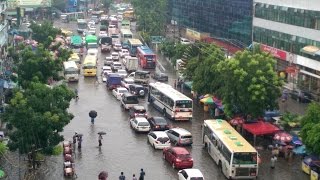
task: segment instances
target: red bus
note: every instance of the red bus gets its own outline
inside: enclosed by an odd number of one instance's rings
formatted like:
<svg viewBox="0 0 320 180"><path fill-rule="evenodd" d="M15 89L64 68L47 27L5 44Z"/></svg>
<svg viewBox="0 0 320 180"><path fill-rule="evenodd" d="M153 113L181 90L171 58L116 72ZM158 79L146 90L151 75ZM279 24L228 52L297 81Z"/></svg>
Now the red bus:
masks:
<svg viewBox="0 0 320 180"><path fill-rule="evenodd" d="M137 48L137 57L139 61L139 65L143 68L148 69L155 69L156 67L156 54L147 46L141 46Z"/></svg>

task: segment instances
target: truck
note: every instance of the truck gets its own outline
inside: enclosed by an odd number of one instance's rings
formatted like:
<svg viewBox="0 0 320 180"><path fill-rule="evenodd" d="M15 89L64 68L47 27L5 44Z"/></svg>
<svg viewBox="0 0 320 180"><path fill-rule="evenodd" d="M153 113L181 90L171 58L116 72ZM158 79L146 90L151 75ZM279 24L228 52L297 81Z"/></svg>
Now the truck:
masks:
<svg viewBox="0 0 320 180"><path fill-rule="evenodd" d="M121 76L118 74L114 73L110 73L107 75L106 86L109 90L112 90L116 88L121 86Z"/></svg>
<svg viewBox="0 0 320 180"><path fill-rule="evenodd" d="M150 80L150 72L148 71L144 71L138 70L137 71L130 73L127 77L127 78L131 78L135 81L133 82L139 84L144 85L148 85Z"/></svg>
<svg viewBox="0 0 320 180"><path fill-rule="evenodd" d="M138 62L138 58L130 56L126 56L124 59L125 63L124 61L125 69L129 72L133 72L137 70L138 70L138 66L139 66Z"/></svg>

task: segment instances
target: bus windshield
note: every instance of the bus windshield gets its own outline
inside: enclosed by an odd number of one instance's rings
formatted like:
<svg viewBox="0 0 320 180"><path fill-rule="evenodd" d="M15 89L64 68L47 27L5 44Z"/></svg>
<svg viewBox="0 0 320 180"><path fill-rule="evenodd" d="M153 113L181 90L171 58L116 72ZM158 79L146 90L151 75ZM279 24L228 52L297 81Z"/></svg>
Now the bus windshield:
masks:
<svg viewBox="0 0 320 180"><path fill-rule="evenodd" d="M176 108L192 108L192 101L185 100L181 101L177 100L179 101L176 101Z"/></svg>
<svg viewBox="0 0 320 180"><path fill-rule="evenodd" d="M234 153L233 160L233 164L257 164L257 153Z"/></svg>
<svg viewBox="0 0 320 180"><path fill-rule="evenodd" d="M133 37L132 34L123 34L123 37L126 38L131 39Z"/></svg>
<svg viewBox="0 0 320 180"><path fill-rule="evenodd" d="M84 23L78 23L78 28L81 29L86 29L87 27L88 26Z"/></svg>
<svg viewBox="0 0 320 180"><path fill-rule="evenodd" d="M77 69L73 68L71 69L69 69L65 70L65 74L78 74L79 71Z"/></svg>

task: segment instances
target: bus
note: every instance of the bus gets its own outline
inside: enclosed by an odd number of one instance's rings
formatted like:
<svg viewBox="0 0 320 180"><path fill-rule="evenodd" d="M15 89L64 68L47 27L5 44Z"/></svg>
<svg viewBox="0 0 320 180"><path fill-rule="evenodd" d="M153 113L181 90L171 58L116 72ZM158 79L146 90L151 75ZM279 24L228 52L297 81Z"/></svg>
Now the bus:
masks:
<svg viewBox="0 0 320 180"><path fill-rule="evenodd" d="M63 63L64 71L64 75L65 79L69 82L74 81L78 81L79 79L79 69L76 63L74 62L76 61L66 61L64 62Z"/></svg>
<svg viewBox="0 0 320 180"><path fill-rule="evenodd" d="M83 65L83 73L85 74L82 74L86 77L92 76L96 76L97 67L96 64L97 63L96 60L96 56L88 55L87 55L84 60Z"/></svg>
<svg viewBox="0 0 320 180"><path fill-rule="evenodd" d="M128 10L123 13L123 18L126 19L130 20L131 21L135 20L135 18L134 11L132 10Z"/></svg>
<svg viewBox="0 0 320 180"><path fill-rule="evenodd" d="M121 21L121 29L130 29L130 21L125 19Z"/></svg>
<svg viewBox="0 0 320 180"><path fill-rule="evenodd" d="M191 120L193 117L193 100L178 91L168 84L157 82L154 83L149 83L148 102L154 106L154 107L162 113L164 117L167 117L173 120Z"/></svg>
<svg viewBox="0 0 320 180"><path fill-rule="evenodd" d="M122 43L127 41L128 39L132 39L133 38L133 34L130 29L121 29L120 31L121 41Z"/></svg>
<svg viewBox="0 0 320 180"><path fill-rule="evenodd" d="M140 66L145 69L147 68L150 69L155 69L156 67L156 54L147 46L141 46L137 48L137 57L139 61Z"/></svg>
<svg viewBox="0 0 320 180"><path fill-rule="evenodd" d="M85 19L77 19L77 27L78 25L77 30L78 33L83 33L87 28L87 23Z"/></svg>
<svg viewBox="0 0 320 180"><path fill-rule="evenodd" d="M240 135L227 121L218 119L216 120L204 120L202 127L202 142L207 151L217 165L221 168L221 172L229 179L256 179L258 175L258 155L257 150Z"/></svg>
<svg viewBox="0 0 320 180"><path fill-rule="evenodd" d="M118 28L118 19L114 18L110 18L109 23L109 25L115 25L116 28Z"/></svg>
<svg viewBox="0 0 320 180"><path fill-rule="evenodd" d="M136 57L137 49L137 47L139 47L143 45L141 41L138 39L128 39L128 45L130 56L135 57Z"/></svg>

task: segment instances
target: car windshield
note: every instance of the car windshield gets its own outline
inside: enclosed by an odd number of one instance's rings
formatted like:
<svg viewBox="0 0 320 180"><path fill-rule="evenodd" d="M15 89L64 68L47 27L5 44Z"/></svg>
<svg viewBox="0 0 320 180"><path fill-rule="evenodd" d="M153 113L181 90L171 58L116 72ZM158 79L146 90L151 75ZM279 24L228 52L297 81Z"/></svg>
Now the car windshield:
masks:
<svg viewBox="0 0 320 180"><path fill-rule="evenodd" d="M121 64L114 64L114 66L119 66L120 68Z"/></svg>
<svg viewBox="0 0 320 180"><path fill-rule="evenodd" d="M187 159L191 158L191 155L189 154L178 154L177 157L183 159Z"/></svg>
<svg viewBox="0 0 320 180"><path fill-rule="evenodd" d="M138 100L136 96L129 96L125 99L127 99L126 102L128 104L138 104Z"/></svg>
<svg viewBox="0 0 320 180"><path fill-rule="evenodd" d="M191 177L190 180L204 180L203 177Z"/></svg>
<svg viewBox="0 0 320 180"><path fill-rule="evenodd" d="M122 89L117 92L122 93L128 92L126 89Z"/></svg>
<svg viewBox="0 0 320 180"><path fill-rule="evenodd" d="M233 162L233 164L257 164L257 153L234 153Z"/></svg>
<svg viewBox="0 0 320 180"><path fill-rule="evenodd" d="M155 122L160 125L166 125L167 123L165 119L161 118L155 118Z"/></svg>
<svg viewBox="0 0 320 180"><path fill-rule="evenodd" d="M167 137L159 137L157 140L163 143L169 141L169 138Z"/></svg>
<svg viewBox="0 0 320 180"><path fill-rule="evenodd" d="M193 137L190 135L184 135L186 136L181 136L182 139L191 139Z"/></svg>
<svg viewBox="0 0 320 180"><path fill-rule="evenodd" d="M144 109L139 109L134 111L136 112L134 113L145 113L147 111Z"/></svg>
<svg viewBox="0 0 320 180"><path fill-rule="evenodd" d="M149 123L147 122L140 122L139 121L138 126L149 126Z"/></svg>

